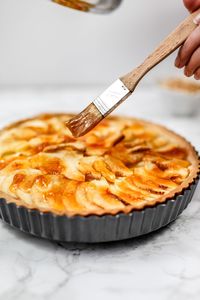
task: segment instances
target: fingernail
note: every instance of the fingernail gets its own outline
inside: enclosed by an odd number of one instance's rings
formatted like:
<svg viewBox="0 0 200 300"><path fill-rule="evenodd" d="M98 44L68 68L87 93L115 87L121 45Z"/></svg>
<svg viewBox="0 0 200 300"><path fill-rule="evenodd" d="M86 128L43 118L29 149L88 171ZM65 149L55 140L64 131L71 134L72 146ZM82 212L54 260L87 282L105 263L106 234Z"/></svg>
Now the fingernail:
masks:
<svg viewBox="0 0 200 300"><path fill-rule="evenodd" d="M175 61L175 66L178 68L180 68L180 62L181 64L180 59L178 56Z"/></svg>
<svg viewBox="0 0 200 300"><path fill-rule="evenodd" d="M185 76L187 77L191 77L192 76L191 72L187 71L184 71Z"/></svg>
<svg viewBox="0 0 200 300"><path fill-rule="evenodd" d="M196 80L200 80L200 75L199 74L195 74L194 77Z"/></svg>
<svg viewBox="0 0 200 300"><path fill-rule="evenodd" d="M184 75L188 77L188 72L186 68L184 68Z"/></svg>
<svg viewBox="0 0 200 300"><path fill-rule="evenodd" d="M197 25L199 25L200 23L200 14L199 14L194 18L193 22Z"/></svg>

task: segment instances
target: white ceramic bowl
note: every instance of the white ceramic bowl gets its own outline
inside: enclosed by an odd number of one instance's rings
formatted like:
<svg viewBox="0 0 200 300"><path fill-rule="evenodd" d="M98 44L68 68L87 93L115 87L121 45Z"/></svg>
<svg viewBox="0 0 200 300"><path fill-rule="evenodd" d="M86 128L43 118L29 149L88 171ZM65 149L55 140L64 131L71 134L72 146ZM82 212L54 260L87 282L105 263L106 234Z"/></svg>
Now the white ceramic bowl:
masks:
<svg viewBox="0 0 200 300"><path fill-rule="evenodd" d="M200 89L193 92L185 89L176 88L172 88L164 84L167 82L167 78L159 84L159 87L160 95L165 102L164 101L167 110L173 115L182 117L187 116L191 116L191 117L197 114L200 110ZM184 82L194 84L194 79L193 81L189 79L179 79Z"/></svg>

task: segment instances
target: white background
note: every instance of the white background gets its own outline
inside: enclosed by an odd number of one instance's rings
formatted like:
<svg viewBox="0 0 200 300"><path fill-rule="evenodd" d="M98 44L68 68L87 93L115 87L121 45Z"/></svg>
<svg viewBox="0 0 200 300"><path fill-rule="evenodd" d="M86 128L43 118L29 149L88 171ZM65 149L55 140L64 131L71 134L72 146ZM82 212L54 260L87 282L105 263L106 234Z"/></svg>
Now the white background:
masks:
<svg viewBox="0 0 200 300"><path fill-rule="evenodd" d="M55 85L108 84L120 75L124 74L141 62L145 57L187 14L181 0L124 0L120 8L111 14L107 15L98 15L83 13L54 4L47 0L0 0L0 86L40 85ZM155 69L146 79L147 83L150 78L157 78L161 75L168 75L176 71L173 65L173 56Z"/></svg>

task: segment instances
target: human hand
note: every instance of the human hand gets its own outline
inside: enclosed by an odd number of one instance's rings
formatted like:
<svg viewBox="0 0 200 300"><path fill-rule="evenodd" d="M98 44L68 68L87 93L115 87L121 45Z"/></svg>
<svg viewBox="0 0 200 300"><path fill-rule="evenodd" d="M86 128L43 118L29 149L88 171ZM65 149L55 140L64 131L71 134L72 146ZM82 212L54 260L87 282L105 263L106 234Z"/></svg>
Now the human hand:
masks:
<svg viewBox="0 0 200 300"><path fill-rule="evenodd" d="M179 50L178 53L177 57L175 61L175 66L178 68L184 68L184 72L185 76L190 77L194 75L195 80L200 80L200 26L198 26L191 34L184 43ZM191 12L195 11L196 9L200 8L200 0L183 0L185 7ZM200 15L199 15L195 18L194 22L199 25L200 23Z"/></svg>

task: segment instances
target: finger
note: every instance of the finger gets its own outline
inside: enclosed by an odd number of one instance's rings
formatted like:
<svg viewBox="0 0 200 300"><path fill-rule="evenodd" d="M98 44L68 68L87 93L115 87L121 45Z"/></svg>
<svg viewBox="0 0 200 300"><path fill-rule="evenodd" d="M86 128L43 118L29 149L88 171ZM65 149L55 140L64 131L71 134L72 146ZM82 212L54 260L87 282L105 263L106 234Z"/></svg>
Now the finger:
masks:
<svg viewBox="0 0 200 300"><path fill-rule="evenodd" d="M200 0L183 0L185 7L191 12L192 12L200 7Z"/></svg>
<svg viewBox="0 0 200 300"><path fill-rule="evenodd" d="M192 76L198 67L200 67L200 46L192 55L188 63L185 67L184 72L184 74L188 77Z"/></svg>
<svg viewBox="0 0 200 300"><path fill-rule="evenodd" d="M181 61L181 53L183 46L181 46L178 51L178 52L177 56L175 60L175 65L176 67L181 69L184 65L183 64Z"/></svg>
<svg viewBox="0 0 200 300"><path fill-rule="evenodd" d="M190 58L192 54L197 48L199 45L200 47L200 26L198 26L192 33L185 42L183 46L179 49L178 55L175 61L175 66L179 68L181 68L185 66L189 61Z"/></svg>
<svg viewBox="0 0 200 300"><path fill-rule="evenodd" d="M200 80L200 67L195 71L194 76L194 77L196 80Z"/></svg>

